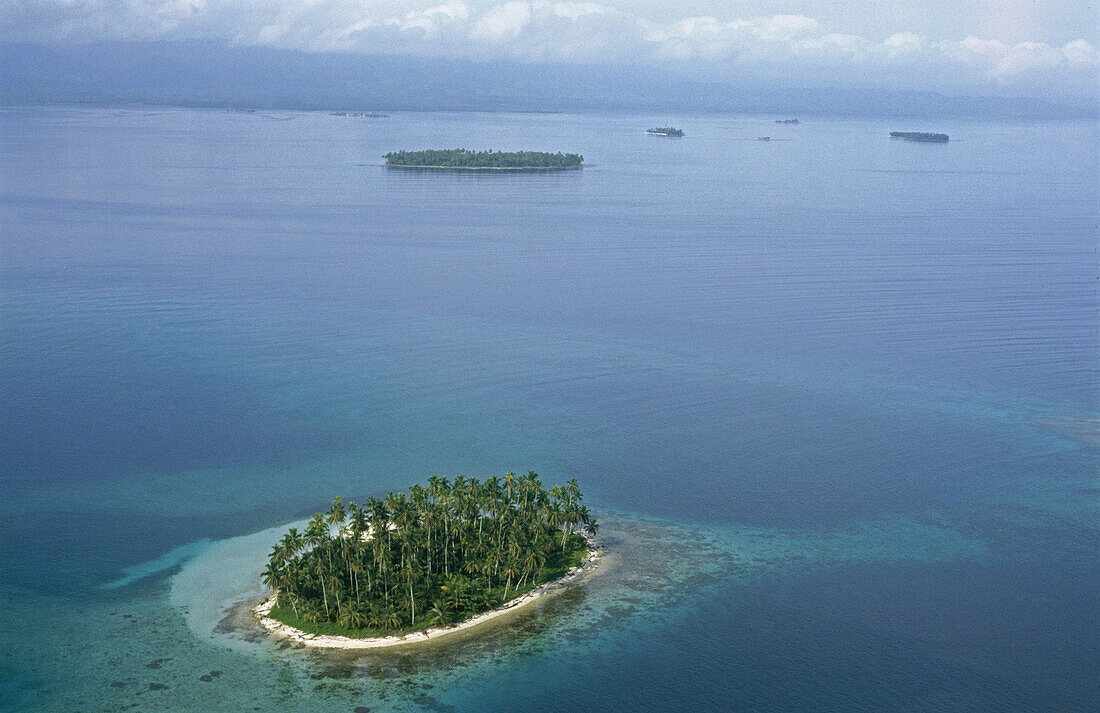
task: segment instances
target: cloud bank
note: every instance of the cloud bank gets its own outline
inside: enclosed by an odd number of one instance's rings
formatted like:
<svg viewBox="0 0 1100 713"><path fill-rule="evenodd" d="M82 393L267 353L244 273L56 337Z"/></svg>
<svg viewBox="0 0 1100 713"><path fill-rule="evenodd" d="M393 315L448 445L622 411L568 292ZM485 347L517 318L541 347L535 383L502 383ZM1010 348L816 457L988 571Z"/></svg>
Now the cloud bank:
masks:
<svg viewBox="0 0 1100 713"><path fill-rule="evenodd" d="M492 5L455 0L440 4L425 0L13 0L0 4L0 38L7 40L70 43L109 40L162 40L213 39L239 45L257 45L314 52L335 51L594 64L605 62L695 67L714 78L744 74L810 82L841 80L858 83L911 86L947 84L967 88L1094 94L1100 63L1096 47L1082 38L1057 46L1031 41L1012 44L972 36L940 41L903 31L880 40L843 32L802 14L728 19L700 15L662 23L599 3L516 0Z"/></svg>

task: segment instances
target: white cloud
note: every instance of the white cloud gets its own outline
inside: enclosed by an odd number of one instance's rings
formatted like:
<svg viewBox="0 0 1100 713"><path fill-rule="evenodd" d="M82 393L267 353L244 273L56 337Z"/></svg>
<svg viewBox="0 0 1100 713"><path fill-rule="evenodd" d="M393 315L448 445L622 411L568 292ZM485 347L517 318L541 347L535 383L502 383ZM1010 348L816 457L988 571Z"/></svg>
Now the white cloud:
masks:
<svg viewBox="0 0 1100 713"><path fill-rule="evenodd" d="M777 41L788 40L813 32L819 28L819 23L814 19L801 15L778 15L768 18L758 18L755 22L754 33L763 40Z"/></svg>
<svg viewBox="0 0 1100 713"><path fill-rule="evenodd" d="M907 32L893 34L882 42L882 46L885 52L891 57L899 57L907 55L913 55L922 51L927 47L927 42L921 37L913 33Z"/></svg>
<svg viewBox="0 0 1100 713"><path fill-rule="evenodd" d="M1029 75L1046 75L1059 69L1074 70L1091 68L1094 73L1097 65L1097 49L1083 40L1075 40L1060 48L1037 42L1026 42L1010 44L970 36L960 41L939 43L935 48L946 57L956 61L999 82L1007 83Z"/></svg>
<svg viewBox="0 0 1100 713"><path fill-rule="evenodd" d="M484 58L501 57L541 61L654 63L669 62L718 64L726 69L829 77L844 74L860 77L926 73L931 83L947 79L960 83L1009 87L1061 81L1094 86L1099 62L1097 49L1083 38L1058 47L1038 42L1009 43L971 36L958 40L933 40L907 31L879 40L844 32L801 14L787 14L750 18L688 17L660 23L600 3L528 0L296 0L0 0L0 35L1 39L65 41L202 38L314 51L338 50Z"/></svg>
<svg viewBox="0 0 1100 713"><path fill-rule="evenodd" d="M1100 57L1097 49L1082 39L1078 39L1067 43L1062 49L1068 61L1078 63L1096 65Z"/></svg>
<svg viewBox="0 0 1100 713"><path fill-rule="evenodd" d="M497 42L511 38L517 38L530 23L533 15L531 5L526 2L509 2L505 4L491 8L481 16L474 26L475 35Z"/></svg>
<svg viewBox="0 0 1100 713"><path fill-rule="evenodd" d="M422 10L410 10L400 20L392 19L388 24L395 26L402 31L413 33L419 30L422 39L433 40L444 37L453 27L461 25L468 21L472 12L467 4L459 2L453 2L426 8ZM366 21L358 24L355 28L355 32L367 30L374 25Z"/></svg>
<svg viewBox="0 0 1100 713"><path fill-rule="evenodd" d="M575 20L588 15L600 15L609 14L612 12L609 8L593 3L557 3L553 5L553 13L558 16Z"/></svg>

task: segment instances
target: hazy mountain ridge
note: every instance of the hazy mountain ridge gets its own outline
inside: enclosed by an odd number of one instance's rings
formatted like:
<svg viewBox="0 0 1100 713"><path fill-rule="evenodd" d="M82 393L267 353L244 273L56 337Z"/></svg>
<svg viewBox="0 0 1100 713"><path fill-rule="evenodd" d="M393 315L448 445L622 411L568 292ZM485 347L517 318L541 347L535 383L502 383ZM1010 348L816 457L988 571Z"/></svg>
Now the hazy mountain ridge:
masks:
<svg viewBox="0 0 1100 713"><path fill-rule="evenodd" d="M133 103L277 109L590 111L619 109L664 112L753 112L792 115L868 115L921 117L1076 118L1095 116L1095 105L1065 106L1030 98L945 96L937 93L854 87L798 88L741 76L724 81L696 81L677 72L644 67L532 64L513 61L481 62L399 56L300 52L257 47L232 47L211 41L142 43L102 43L61 47L22 43L0 43L0 104L94 103Z"/></svg>

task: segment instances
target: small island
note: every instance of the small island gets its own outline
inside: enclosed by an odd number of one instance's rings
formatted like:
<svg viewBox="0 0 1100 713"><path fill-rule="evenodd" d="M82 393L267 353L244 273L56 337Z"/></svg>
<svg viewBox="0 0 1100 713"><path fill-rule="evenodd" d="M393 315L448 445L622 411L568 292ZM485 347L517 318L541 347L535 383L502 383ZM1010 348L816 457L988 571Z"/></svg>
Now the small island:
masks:
<svg viewBox="0 0 1100 713"><path fill-rule="evenodd" d="M337 111L333 112L330 112L330 116L354 118L390 118L386 114L375 112L358 112Z"/></svg>
<svg viewBox="0 0 1100 713"><path fill-rule="evenodd" d="M659 127L647 129L645 133L649 135L653 135L671 137L681 137L685 134L682 130L669 126L664 127Z"/></svg>
<svg viewBox="0 0 1100 713"><path fill-rule="evenodd" d="M381 498L370 497L361 505L336 498L327 512L314 515L302 532L293 527L274 547L262 579L274 592L255 610L264 626L278 633L313 644L314 637L344 642L315 644L353 648L389 645L420 640L488 619L574 577L594 553L592 540L599 528L584 502L576 479L545 489L534 471L520 477L510 471L502 478L428 478L427 486L413 485L408 493L392 492Z"/></svg>
<svg viewBox="0 0 1100 713"><path fill-rule="evenodd" d="M939 133L917 132L912 132L892 131L890 134L891 138L899 138L910 141L944 143L949 141L949 137L947 134Z"/></svg>
<svg viewBox="0 0 1100 713"><path fill-rule="evenodd" d="M385 154L386 166L397 168L475 170L565 170L582 168L583 156L573 153L558 153L523 151L516 152L482 151L471 151L463 149L398 151Z"/></svg>

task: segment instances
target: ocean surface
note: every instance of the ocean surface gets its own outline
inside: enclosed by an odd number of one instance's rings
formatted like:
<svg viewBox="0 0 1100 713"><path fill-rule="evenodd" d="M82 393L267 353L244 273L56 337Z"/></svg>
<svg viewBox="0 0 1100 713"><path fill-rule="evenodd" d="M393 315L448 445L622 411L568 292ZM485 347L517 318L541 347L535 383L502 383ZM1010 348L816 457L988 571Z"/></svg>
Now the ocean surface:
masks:
<svg viewBox="0 0 1100 713"><path fill-rule="evenodd" d="M1100 193L1097 124L802 119L801 126L774 125L774 117L398 113L381 120L302 112L53 107L0 110L0 711L410 711L1079 712L1100 710ZM337 495L357 499L425 480L431 474L479 476L534 469L550 484L576 476L601 521L607 560L587 582L478 637L381 654L322 654L278 646L229 614L233 603L261 593L257 576L273 539ZM581 152L584 170L540 175L386 170L387 150L457 147ZM889 130L947 131L944 146L890 140ZM687 132L682 140L645 136L644 128L667 119Z"/></svg>

